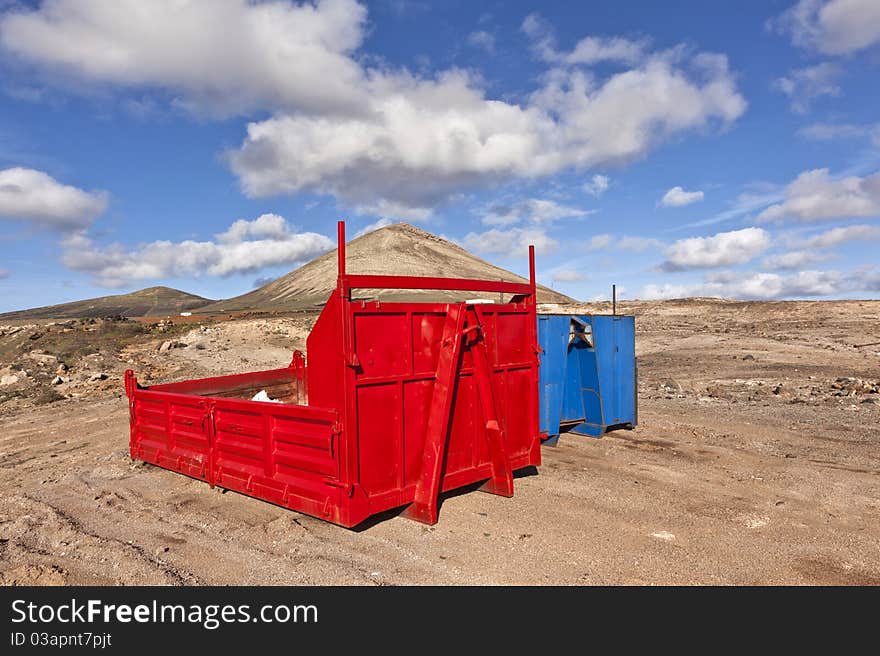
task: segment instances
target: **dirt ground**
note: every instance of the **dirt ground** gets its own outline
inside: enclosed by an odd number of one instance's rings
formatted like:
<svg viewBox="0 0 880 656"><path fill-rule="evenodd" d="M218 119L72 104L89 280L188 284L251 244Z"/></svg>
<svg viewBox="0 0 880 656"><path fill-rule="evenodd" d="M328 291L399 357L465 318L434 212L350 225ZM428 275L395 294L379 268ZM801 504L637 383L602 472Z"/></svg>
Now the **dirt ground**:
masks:
<svg viewBox="0 0 880 656"><path fill-rule="evenodd" d="M122 392L121 371L131 366L145 383L284 366L293 348L303 348L313 317L287 317L124 329L112 323L0 325L0 583L18 584L880 584L880 302L750 303L691 300L624 304L621 311L636 313L639 375L639 427L633 431L615 431L598 440L565 434L556 448L545 447L539 474L517 478L511 500L473 491L445 499L434 528L391 515L357 533L128 459L128 412ZM71 348L81 342L96 348Z"/></svg>

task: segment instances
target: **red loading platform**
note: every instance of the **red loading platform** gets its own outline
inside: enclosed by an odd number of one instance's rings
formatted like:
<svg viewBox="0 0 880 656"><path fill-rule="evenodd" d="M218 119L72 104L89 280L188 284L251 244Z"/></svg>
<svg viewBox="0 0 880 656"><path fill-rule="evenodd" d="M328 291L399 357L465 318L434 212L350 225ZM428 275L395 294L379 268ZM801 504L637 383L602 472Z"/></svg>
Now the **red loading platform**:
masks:
<svg viewBox="0 0 880 656"><path fill-rule="evenodd" d="M126 372L125 388L130 403L130 457L351 528L376 513L404 506L407 517L429 524L437 523L438 493L485 481L480 489L507 497L513 495L513 471L540 464L534 250L530 247L530 283L461 279L346 274L344 224L338 223L338 283L307 339L308 360L297 350L287 368L141 387L131 370ZM356 289L424 289L480 291L512 295L507 303L399 303L352 299L351 290ZM260 389L282 403L249 400Z"/></svg>

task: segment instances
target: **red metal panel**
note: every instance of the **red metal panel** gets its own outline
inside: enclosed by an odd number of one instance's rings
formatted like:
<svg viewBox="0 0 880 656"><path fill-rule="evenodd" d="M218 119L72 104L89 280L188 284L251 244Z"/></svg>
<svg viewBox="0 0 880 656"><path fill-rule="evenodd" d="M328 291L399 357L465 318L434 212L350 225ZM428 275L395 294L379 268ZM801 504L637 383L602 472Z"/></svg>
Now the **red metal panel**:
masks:
<svg viewBox="0 0 880 656"><path fill-rule="evenodd" d="M395 382L359 386L357 390L357 433L359 440L358 461L359 483L372 494L379 494L401 487L400 479L403 465L403 449L400 389Z"/></svg>
<svg viewBox="0 0 880 656"><path fill-rule="evenodd" d="M430 313L422 312L412 312L411 316L412 346L412 374L433 375L436 369L437 359L439 351L436 346L440 339L445 318L445 313L439 312Z"/></svg>
<svg viewBox="0 0 880 656"><path fill-rule="evenodd" d="M438 290L481 291L499 293L524 294L532 294L530 284L501 281L493 281L453 278L388 276L378 275L347 275L344 280L345 286L351 289L363 288L370 289L421 289Z"/></svg>
<svg viewBox="0 0 880 656"><path fill-rule="evenodd" d="M438 493L483 480L487 491L510 496L513 469L540 464L537 400L537 347L535 330L534 255L530 250L530 284L432 278L345 275L344 234L340 225L339 286L331 296L308 338L308 363L298 351L287 368L140 388L131 371L126 374L126 389L131 407L131 456L349 527L382 510L412 503L406 514L427 523L436 522ZM509 303L485 305L351 301L352 287L436 288L508 292L516 295ZM285 403L261 403L248 400L259 387L284 395Z"/></svg>

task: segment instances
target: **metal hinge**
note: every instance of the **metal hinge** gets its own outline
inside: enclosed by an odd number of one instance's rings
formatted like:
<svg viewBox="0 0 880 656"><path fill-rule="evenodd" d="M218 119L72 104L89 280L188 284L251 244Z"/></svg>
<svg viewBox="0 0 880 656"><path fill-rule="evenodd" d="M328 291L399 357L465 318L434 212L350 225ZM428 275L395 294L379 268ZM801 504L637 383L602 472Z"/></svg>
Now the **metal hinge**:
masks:
<svg viewBox="0 0 880 656"><path fill-rule="evenodd" d="M329 451L329 455L332 459L334 457L335 445L337 438L341 435L342 431L342 425L337 421L332 424L330 428Z"/></svg>

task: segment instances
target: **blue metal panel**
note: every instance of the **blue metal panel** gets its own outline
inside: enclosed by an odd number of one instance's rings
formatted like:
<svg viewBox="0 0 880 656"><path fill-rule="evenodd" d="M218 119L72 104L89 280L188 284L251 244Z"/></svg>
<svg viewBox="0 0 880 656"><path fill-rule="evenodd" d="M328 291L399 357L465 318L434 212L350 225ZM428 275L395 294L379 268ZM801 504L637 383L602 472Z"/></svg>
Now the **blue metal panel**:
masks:
<svg viewBox="0 0 880 656"><path fill-rule="evenodd" d="M636 424L636 383L634 339L634 320L633 316L589 315L538 315L538 336L541 349L540 387L541 430L549 436L546 443L553 444L558 440L561 426L573 426L571 432L599 437L609 429L626 427L631 428Z"/></svg>
<svg viewBox="0 0 880 656"><path fill-rule="evenodd" d="M538 315L538 339L543 351L540 357L539 391L540 395L540 421L541 431L550 435L558 432L558 428L562 420L563 398L568 360L567 355L567 348L569 317L561 315ZM549 431L547 427L556 427L556 431ZM558 440L558 433L553 440Z"/></svg>

